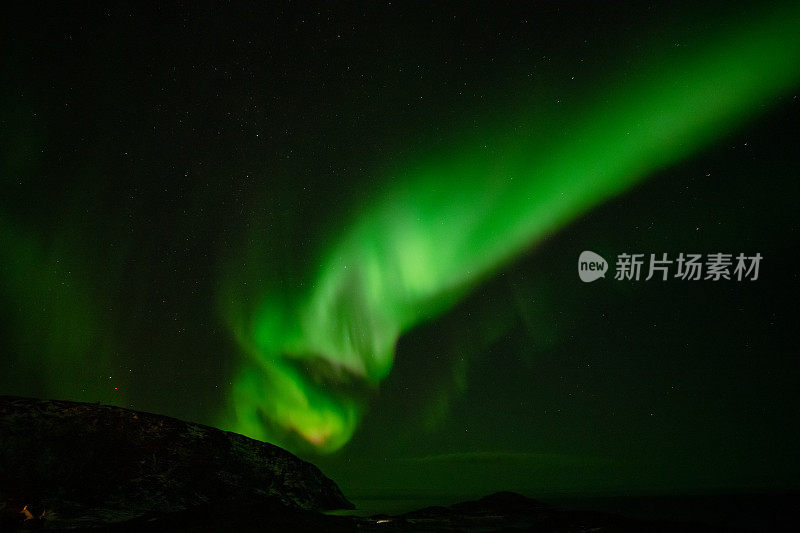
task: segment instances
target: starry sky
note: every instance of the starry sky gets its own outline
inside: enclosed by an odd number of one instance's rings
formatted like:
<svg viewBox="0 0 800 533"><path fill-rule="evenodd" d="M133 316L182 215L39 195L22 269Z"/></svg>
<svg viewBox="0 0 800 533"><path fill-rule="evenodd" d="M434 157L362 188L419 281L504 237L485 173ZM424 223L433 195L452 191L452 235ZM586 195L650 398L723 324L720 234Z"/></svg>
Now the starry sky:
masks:
<svg viewBox="0 0 800 533"><path fill-rule="evenodd" d="M319 465L351 497L415 494L478 495L497 490L583 494L784 490L800 485L798 398L796 240L800 129L800 12L789 4L662 3L570 3L544 1L495 5L388 2L324 4L16 6L0 19L0 394L96 401L189 419L277 443ZM581 283L575 268L582 250L593 250L613 264L619 253L763 255L757 281L613 280Z"/></svg>

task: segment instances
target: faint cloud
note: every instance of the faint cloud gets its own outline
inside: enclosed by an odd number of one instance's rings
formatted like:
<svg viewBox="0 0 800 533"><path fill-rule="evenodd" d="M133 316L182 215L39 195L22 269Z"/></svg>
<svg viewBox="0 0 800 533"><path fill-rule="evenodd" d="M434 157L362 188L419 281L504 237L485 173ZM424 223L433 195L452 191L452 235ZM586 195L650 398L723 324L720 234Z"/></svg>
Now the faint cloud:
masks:
<svg viewBox="0 0 800 533"><path fill-rule="evenodd" d="M411 465L442 464L515 464L530 466L540 465L545 466L574 467L610 464L613 460L603 457L588 455L552 453L512 452L500 451L480 451L476 452L459 452L398 459L398 462Z"/></svg>

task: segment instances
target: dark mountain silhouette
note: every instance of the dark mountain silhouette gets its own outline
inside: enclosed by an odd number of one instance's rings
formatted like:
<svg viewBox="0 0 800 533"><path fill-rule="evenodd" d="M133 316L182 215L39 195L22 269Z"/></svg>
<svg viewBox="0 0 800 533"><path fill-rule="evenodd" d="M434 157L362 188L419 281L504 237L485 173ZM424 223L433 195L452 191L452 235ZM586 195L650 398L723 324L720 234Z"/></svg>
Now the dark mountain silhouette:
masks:
<svg viewBox="0 0 800 533"><path fill-rule="evenodd" d="M353 507L336 485L315 466L278 447L236 434L163 416L103 405L0 396L0 507L7 523L25 519L26 528L41 521L49 527L96 526L185 512L192 509L213 508L220 512L227 506L260 506L292 513L312 512Z"/></svg>
<svg viewBox="0 0 800 533"><path fill-rule="evenodd" d="M317 467L274 445L256 441L240 435L168 417L103 405L0 396L0 532L38 530L138 532L171 531L215 532L220 531L536 531L541 533L570 532L659 532L724 531L699 525L635 520L607 513L558 510L516 493L500 492L480 499L447 506L430 507L396 516L330 516L322 511L353 508L333 481L324 476Z"/></svg>

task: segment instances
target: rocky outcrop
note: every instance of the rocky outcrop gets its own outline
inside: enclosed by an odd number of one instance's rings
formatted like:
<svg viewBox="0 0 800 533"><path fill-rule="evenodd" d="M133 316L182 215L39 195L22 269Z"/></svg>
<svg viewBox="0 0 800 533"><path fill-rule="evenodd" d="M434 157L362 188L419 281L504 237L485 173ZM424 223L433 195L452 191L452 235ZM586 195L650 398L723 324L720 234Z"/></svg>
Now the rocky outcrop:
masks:
<svg viewBox="0 0 800 533"><path fill-rule="evenodd" d="M232 433L163 416L96 404L28 399L0 396L0 515L27 518L26 524L43 523L45 527L91 527L146 519L150 516L177 516L193 509L257 508L278 509L301 516L309 512L353 507L335 484L313 465L276 446Z"/></svg>

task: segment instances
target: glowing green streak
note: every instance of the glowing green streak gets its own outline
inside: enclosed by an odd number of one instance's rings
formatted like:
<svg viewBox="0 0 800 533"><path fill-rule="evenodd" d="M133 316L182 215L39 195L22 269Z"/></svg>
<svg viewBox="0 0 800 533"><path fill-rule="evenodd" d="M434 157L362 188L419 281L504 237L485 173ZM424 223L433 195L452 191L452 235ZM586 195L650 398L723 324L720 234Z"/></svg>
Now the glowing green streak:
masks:
<svg viewBox="0 0 800 533"><path fill-rule="evenodd" d="M85 400L123 401L122 395L109 395L109 388L99 389L95 375L109 375L110 338L101 326L101 314L94 303L99 300L98 291L86 281L89 277L74 256L67 253L68 246L47 246L0 215L0 300L6 305L2 318L10 322L10 338L5 340L16 349L4 356L25 358L30 372L36 372L48 395Z"/></svg>
<svg viewBox="0 0 800 533"><path fill-rule="evenodd" d="M230 317L239 341L255 364L244 369L234 388L235 420L227 425L253 437L282 442L294 432L323 451L335 451L350 439L361 413L360 397L347 389L355 376L375 386L391 370L395 341L413 325L444 311L471 287L514 256L600 202L622 192L649 174L693 153L758 111L769 99L797 83L800 70L800 12L796 7L726 29L688 59L663 61L624 84L594 93L586 109L571 109L567 118L552 124L553 137L533 142L531 132L515 132L437 159L413 170L357 217L327 253L307 295L287 304L267 298L255 317Z"/></svg>

